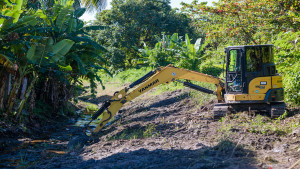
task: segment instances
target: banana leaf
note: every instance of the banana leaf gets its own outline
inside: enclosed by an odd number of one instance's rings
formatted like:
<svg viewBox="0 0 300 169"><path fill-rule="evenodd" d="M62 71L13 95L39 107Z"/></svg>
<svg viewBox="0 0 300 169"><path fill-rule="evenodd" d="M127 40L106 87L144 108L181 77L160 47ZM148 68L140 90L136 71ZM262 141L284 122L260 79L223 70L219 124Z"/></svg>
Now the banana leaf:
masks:
<svg viewBox="0 0 300 169"><path fill-rule="evenodd" d="M74 13L74 16L77 18L81 17L85 12L86 10L86 8L81 8L77 9Z"/></svg>
<svg viewBox="0 0 300 169"><path fill-rule="evenodd" d="M56 62L66 55L68 53L75 42L71 40L67 39L64 39L54 45L53 48L52 53L56 54L50 59L52 62Z"/></svg>

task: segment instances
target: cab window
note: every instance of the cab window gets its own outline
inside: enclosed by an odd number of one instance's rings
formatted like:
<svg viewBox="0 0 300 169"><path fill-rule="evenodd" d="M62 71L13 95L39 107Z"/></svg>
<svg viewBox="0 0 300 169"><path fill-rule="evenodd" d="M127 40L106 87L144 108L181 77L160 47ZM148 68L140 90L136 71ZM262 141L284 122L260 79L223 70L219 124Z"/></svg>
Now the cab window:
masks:
<svg viewBox="0 0 300 169"><path fill-rule="evenodd" d="M240 65L241 60L238 54L238 51L236 50L231 50L230 53L229 60L228 71L233 72L242 70L241 69L241 63Z"/></svg>
<svg viewBox="0 0 300 169"><path fill-rule="evenodd" d="M257 72L262 70L262 68L261 53L259 49L249 48L246 51L246 63L247 61L246 67L246 71L249 72Z"/></svg>
<svg viewBox="0 0 300 169"><path fill-rule="evenodd" d="M272 52L272 47L261 47L262 51L262 54L263 58L262 56L263 63L273 63L273 56L272 58L273 54L272 55L273 50Z"/></svg>

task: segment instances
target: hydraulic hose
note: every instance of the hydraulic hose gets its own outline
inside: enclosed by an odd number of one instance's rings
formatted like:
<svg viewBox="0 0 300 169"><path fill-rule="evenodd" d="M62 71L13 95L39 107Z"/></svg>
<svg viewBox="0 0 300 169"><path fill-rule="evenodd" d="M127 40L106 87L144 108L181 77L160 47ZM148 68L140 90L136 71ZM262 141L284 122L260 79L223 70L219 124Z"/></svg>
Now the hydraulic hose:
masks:
<svg viewBox="0 0 300 169"><path fill-rule="evenodd" d="M197 90L202 92L210 94L214 94L214 91L201 87L192 83L187 82L183 82L179 80L177 80L178 82L183 83L184 86Z"/></svg>
<svg viewBox="0 0 300 169"><path fill-rule="evenodd" d="M152 71L149 72L145 75L131 84L130 83L129 88L132 88L137 85L141 83L146 80L146 79L150 77L156 73L156 70Z"/></svg>
<svg viewBox="0 0 300 169"><path fill-rule="evenodd" d="M103 105L98 111L93 114L92 119L93 120L97 119L105 110L106 109L110 106L111 103L108 101L106 101Z"/></svg>

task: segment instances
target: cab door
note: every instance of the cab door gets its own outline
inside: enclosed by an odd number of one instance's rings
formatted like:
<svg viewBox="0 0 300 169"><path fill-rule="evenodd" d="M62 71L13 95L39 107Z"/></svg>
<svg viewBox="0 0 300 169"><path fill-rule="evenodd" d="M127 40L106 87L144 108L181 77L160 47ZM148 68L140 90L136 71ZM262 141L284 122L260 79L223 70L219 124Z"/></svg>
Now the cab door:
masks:
<svg viewBox="0 0 300 169"><path fill-rule="evenodd" d="M246 83L243 83L243 71L244 67L241 65L243 65L242 54L242 50L240 49L231 49L227 50L227 57L226 76L226 89L227 93L243 93L245 85L244 84Z"/></svg>

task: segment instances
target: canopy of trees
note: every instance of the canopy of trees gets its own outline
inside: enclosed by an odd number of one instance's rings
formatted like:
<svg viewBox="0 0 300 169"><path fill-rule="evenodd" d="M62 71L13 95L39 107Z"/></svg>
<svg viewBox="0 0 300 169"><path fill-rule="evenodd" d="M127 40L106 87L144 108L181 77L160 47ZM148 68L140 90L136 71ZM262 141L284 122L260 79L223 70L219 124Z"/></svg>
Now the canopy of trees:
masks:
<svg viewBox="0 0 300 169"><path fill-rule="evenodd" d="M190 27L190 19L185 14L177 12L171 8L169 0L113 0L111 4L112 8L109 10L105 10L97 14L97 21L92 24L98 25L106 25L111 28L95 33L93 36L99 43L109 47L111 54L108 55L112 68L116 69L134 66L137 62L138 56L139 58L138 52L134 47L141 48L144 43L150 47L154 47L157 40L156 36L163 33L168 34L178 33L180 36L184 36L187 32L191 38L194 38L193 27Z"/></svg>

